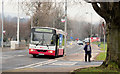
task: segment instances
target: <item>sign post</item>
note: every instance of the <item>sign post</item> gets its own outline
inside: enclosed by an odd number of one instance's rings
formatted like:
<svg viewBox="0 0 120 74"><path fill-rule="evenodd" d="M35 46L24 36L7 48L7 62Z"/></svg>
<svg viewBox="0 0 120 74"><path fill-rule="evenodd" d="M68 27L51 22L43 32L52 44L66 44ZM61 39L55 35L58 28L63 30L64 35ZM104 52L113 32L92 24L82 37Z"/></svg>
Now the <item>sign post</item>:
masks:
<svg viewBox="0 0 120 74"><path fill-rule="evenodd" d="M102 24L103 29L104 39L104 52L105 50L105 30L104 21Z"/></svg>

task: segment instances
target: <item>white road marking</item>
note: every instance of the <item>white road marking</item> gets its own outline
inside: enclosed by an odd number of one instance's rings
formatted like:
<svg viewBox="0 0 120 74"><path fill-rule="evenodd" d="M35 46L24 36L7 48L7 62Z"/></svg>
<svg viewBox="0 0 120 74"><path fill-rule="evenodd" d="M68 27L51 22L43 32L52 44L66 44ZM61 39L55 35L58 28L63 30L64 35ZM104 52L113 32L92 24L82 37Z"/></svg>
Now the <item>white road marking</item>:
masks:
<svg viewBox="0 0 120 74"><path fill-rule="evenodd" d="M45 65L58 61L56 60L52 61L50 60L47 62L41 63L38 65L37 65L29 68L33 68Z"/></svg>
<svg viewBox="0 0 120 74"><path fill-rule="evenodd" d="M49 61L45 61L32 64L26 66L15 68L16 69L29 68L27 67L32 68L44 65L54 62L58 61L56 60L47 60Z"/></svg>
<svg viewBox="0 0 120 74"><path fill-rule="evenodd" d="M57 63L53 63L49 65L58 65L69 66L67 65L71 66L69 65L74 65L79 62L55 62Z"/></svg>

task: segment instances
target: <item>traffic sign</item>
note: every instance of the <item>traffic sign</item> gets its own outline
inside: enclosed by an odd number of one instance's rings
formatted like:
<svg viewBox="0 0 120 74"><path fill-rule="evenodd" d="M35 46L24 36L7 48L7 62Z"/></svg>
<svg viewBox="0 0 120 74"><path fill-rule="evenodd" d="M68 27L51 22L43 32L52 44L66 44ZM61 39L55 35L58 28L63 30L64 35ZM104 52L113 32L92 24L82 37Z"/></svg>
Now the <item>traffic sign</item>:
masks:
<svg viewBox="0 0 120 74"><path fill-rule="evenodd" d="M3 31L3 34L7 33L5 32L7 31Z"/></svg>
<svg viewBox="0 0 120 74"><path fill-rule="evenodd" d="M61 22L65 22L65 19L61 19Z"/></svg>
<svg viewBox="0 0 120 74"><path fill-rule="evenodd" d="M73 39L73 37L70 37L70 39Z"/></svg>

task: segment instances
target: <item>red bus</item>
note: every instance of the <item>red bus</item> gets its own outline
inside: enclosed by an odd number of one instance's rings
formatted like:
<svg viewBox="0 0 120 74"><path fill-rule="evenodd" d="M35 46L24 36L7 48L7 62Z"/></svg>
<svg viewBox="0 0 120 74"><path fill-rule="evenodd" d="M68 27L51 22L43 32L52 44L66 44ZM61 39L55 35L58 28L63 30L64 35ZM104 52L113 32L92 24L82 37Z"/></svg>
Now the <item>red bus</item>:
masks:
<svg viewBox="0 0 120 74"><path fill-rule="evenodd" d="M58 29L47 27L35 27L37 28L32 28L31 35L31 43L29 45L29 54L31 54L34 56L32 57L37 57L38 55L42 55L57 56L62 55L63 57L64 53L64 49L65 51L64 44L64 40L66 33L63 31Z"/></svg>

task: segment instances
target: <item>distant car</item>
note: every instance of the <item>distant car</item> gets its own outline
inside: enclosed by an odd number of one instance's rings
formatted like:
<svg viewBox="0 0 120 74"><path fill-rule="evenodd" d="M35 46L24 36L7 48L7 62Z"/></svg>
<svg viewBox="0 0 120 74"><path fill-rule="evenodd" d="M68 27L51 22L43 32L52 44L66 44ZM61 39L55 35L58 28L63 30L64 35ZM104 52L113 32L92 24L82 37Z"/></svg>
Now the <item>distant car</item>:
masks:
<svg viewBox="0 0 120 74"><path fill-rule="evenodd" d="M83 45L83 41L78 40L77 43L79 45Z"/></svg>
<svg viewBox="0 0 120 74"><path fill-rule="evenodd" d="M85 40L84 38L83 42L87 41Z"/></svg>
<svg viewBox="0 0 120 74"><path fill-rule="evenodd" d="M82 41L86 43L85 44L90 41L90 38L86 38Z"/></svg>

